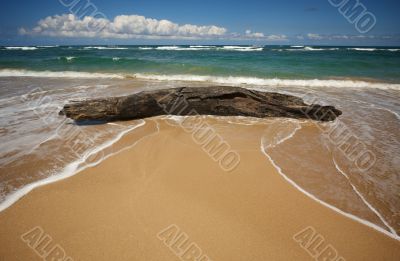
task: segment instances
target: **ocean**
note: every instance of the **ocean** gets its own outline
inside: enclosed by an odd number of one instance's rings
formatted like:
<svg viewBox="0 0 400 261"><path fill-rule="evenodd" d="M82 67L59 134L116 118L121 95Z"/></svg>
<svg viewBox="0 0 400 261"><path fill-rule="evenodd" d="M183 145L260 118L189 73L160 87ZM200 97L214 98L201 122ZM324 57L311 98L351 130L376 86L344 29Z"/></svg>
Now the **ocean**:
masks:
<svg viewBox="0 0 400 261"><path fill-rule="evenodd" d="M212 79L219 82L229 81L233 83L286 84L284 80L338 80L355 79L369 81L379 81L389 83L398 83L400 78L399 72L400 54L400 49L395 47L347 47L271 46L262 47L246 46L70 46L36 47L0 47L0 67L2 76L20 76L29 75L28 71L50 71L57 72L54 76L66 71L115 74L124 77L142 77L148 79L205 80ZM86 77L83 73L75 77ZM16 71L4 71L7 69Z"/></svg>
<svg viewBox="0 0 400 261"><path fill-rule="evenodd" d="M400 47L308 46L237 46L185 45L181 46L24 46L0 47L0 210L4 210L35 187L69 177L83 169L100 163L104 157L95 156L103 149L107 157L119 152L110 150L111 145L128 132L139 131L147 120L121 122L108 124L78 125L57 114L68 101L89 98L131 94L139 91L186 86L232 85L252 89L285 93L302 97L306 102L335 106L344 112L337 121L329 123L281 119L258 119L238 117L215 117L233 130L237 124L249 126L249 136L253 125L264 124L266 134L272 130L281 130L277 140L267 140L267 135L260 137L260 146L255 148L266 155L266 160L271 160L284 178L307 195L337 211L396 238L400 231Z"/></svg>

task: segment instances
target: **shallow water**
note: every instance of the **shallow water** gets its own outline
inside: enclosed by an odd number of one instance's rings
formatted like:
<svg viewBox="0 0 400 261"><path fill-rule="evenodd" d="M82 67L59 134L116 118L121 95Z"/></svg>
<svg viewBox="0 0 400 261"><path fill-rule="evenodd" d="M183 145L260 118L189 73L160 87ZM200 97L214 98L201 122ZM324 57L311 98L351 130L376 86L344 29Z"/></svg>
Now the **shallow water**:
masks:
<svg viewBox="0 0 400 261"><path fill-rule="evenodd" d="M400 135L400 99L399 58L396 50L348 50L343 48L338 50L304 50L288 47L282 51L269 49L257 50L252 47L241 47L218 49L223 47L175 47L165 50L134 47L117 47L127 49L109 49L77 47L64 47L55 51L43 50L0 50L0 188L0 209L4 209L29 190L28 184L39 184L45 180L52 181L72 175L84 167L82 163L97 164L108 152L99 149L108 147L125 133L143 131L142 127L147 121L131 121L108 124L78 125L57 114L67 101L96 97L123 95L145 90L183 86L235 85L258 90L279 92L301 96L306 102L333 105L344 112L337 121L330 123L320 123L304 120L300 121L284 119L260 119L237 117L208 117L207 121L225 138L244 145L247 137L259 136L260 144L247 144L245 149L253 149L266 154L288 179L314 197L340 210L372 223L392 234L400 233ZM140 54L145 60L155 56L166 65L173 59L191 66L195 63L213 63L227 69L227 63L222 63L218 55L238 66L228 75L218 70L204 71L198 75L197 69L168 71L163 67L154 67L157 75L143 65L143 71L129 65L127 71L118 66L104 65L101 70L75 57L65 61L52 61L48 56L67 55L70 49L89 58L98 55L108 57L119 56L110 52L131 52L133 56ZM379 61L376 65L355 65L361 73L354 73L334 67L331 73L324 69L318 70L318 80L314 80L314 72L310 72L306 61L304 67L297 69L307 72L297 77L296 73L284 56L274 57L275 53L282 53L295 61L322 52L323 63L330 63L331 59L339 59L342 52L357 57L369 57L367 62ZM282 66L287 65L294 77L275 79L269 78L272 74L265 73L265 59L277 59ZM28 59L22 53L35 52L26 65L18 60ZM50 59L47 64L32 68L35 60L43 61ZM258 68L245 68L249 61L257 63ZM232 135L232 130L243 130L239 136ZM197 53L192 59L188 53ZM379 73L387 68L386 74ZM144 132L143 136L153 134Z"/></svg>

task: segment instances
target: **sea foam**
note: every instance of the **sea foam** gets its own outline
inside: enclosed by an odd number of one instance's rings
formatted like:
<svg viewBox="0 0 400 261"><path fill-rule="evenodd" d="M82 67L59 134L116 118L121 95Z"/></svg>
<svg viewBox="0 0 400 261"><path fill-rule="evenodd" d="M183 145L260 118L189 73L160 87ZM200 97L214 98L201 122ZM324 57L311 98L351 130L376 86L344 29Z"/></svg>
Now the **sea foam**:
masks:
<svg viewBox="0 0 400 261"><path fill-rule="evenodd" d="M38 49L37 47L25 46L18 47L20 46L16 47L5 47L5 49L10 50L36 50Z"/></svg>
<svg viewBox="0 0 400 261"><path fill-rule="evenodd" d="M291 79L269 78L246 77L236 76L220 76L198 75L170 75L150 74L136 73L130 74L78 72L74 71L36 71L26 70L4 69L0 71L0 77L31 77L54 78L88 78L115 79L134 78L146 80L169 81L200 82L235 85L237 86L248 85L266 86L279 87L319 87L342 88L369 88L387 90L400 90L400 84L379 82L371 82L356 80L310 79Z"/></svg>
<svg viewBox="0 0 400 261"><path fill-rule="evenodd" d="M0 77L27 77L50 78L103 78L101 79L112 78L123 79L124 77L123 75L107 73L93 73L87 72L65 71L39 71L8 69L0 70Z"/></svg>
<svg viewBox="0 0 400 261"><path fill-rule="evenodd" d="M373 223L346 212L340 209L321 200L317 197L304 189L286 175L282 170L280 166L276 164L276 163L272 158L267 152L267 149L270 148L270 145L264 144L264 140L261 139L260 149L262 153L266 156L273 166L277 171L281 177L298 190L310 198L324 206L353 220L370 227L396 240L400 241L400 236L395 233L390 232L384 229ZM285 139L279 143L282 143L295 135L298 129L296 129L290 134L288 138L283 138Z"/></svg>
<svg viewBox="0 0 400 261"><path fill-rule="evenodd" d="M79 167L87 160L92 156L105 149L111 146L120 140L123 136L137 128L144 126L146 123L143 119L138 124L130 127L125 130L120 132L117 136L110 140L105 142L99 146L94 148L88 152L79 159L67 165L61 172L57 174L35 182L27 185L23 187L8 195L0 204L0 212L6 209L12 205L24 196L34 189L39 187L59 181L68 178L89 167L92 167L98 164L102 161L115 154L108 155L103 158L99 161ZM134 145L138 144L136 142Z"/></svg>

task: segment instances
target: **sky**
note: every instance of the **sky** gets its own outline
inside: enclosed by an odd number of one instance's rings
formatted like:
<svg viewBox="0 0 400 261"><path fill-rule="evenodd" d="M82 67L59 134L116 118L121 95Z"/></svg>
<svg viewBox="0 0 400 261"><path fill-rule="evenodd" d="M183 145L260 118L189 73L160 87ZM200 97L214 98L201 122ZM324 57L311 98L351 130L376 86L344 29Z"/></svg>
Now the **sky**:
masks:
<svg viewBox="0 0 400 261"><path fill-rule="evenodd" d="M396 46L400 45L400 1L396 0L250 0L243 1L229 0L112 0L43 0L39 1L25 0L3 0L0 12L0 45L92 44L242 44L265 45L295 44L320 45L387 45Z"/></svg>

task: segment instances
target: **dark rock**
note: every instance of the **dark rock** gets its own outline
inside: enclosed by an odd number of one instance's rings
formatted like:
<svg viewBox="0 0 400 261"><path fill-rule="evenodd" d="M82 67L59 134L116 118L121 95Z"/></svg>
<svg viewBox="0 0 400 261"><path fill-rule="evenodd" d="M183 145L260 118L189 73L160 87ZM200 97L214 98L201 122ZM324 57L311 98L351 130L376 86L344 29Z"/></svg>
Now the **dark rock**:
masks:
<svg viewBox="0 0 400 261"><path fill-rule="evenodd" d="M311 105L306 104L298 97L283 94L255 91L237 87L216 86L218 87L187 87L140 92L132 95L120 97L114 97L73 102L64 106L60 114L78 121L94 120L111 121L139 119L162 115L208 115L231 116L248 116L260 118L271 117L284 117L300 119L311 119L321 121L332 121L343 112L331 106Z"/></svg>

